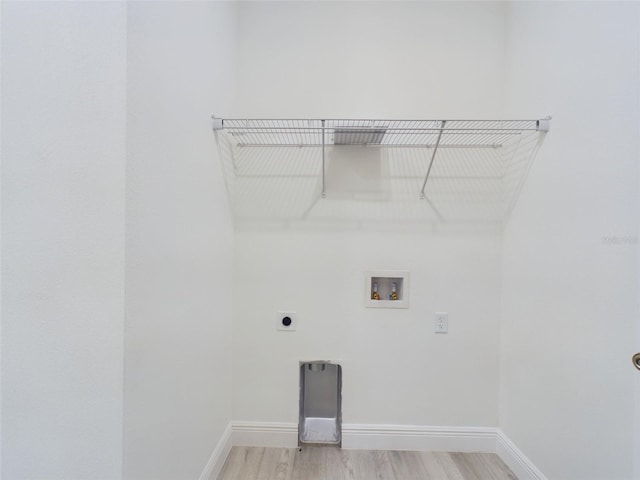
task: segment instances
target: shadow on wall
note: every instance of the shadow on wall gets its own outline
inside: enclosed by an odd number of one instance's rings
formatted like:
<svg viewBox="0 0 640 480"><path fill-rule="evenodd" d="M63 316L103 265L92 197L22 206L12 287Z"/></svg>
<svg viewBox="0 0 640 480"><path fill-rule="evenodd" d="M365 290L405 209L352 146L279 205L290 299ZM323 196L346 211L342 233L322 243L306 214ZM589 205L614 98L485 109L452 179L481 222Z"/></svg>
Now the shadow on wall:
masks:
<svg viewBox="0 0 640 480"><path fill-rule="evenodd" d="M286 228L378 230L403 228L413 230L499 230L515 203L532 161L544 137L534 130L498 147L488 146L480 148L440 148L437 152L422 196L422 190L433 153L433 147L405 147L334 145L326 147L324 177L325 195L322 194L323 179L322 148L317 146L244 146L235 144L225 135L216 133L226 183L236 228L257 229Z"/></svg>

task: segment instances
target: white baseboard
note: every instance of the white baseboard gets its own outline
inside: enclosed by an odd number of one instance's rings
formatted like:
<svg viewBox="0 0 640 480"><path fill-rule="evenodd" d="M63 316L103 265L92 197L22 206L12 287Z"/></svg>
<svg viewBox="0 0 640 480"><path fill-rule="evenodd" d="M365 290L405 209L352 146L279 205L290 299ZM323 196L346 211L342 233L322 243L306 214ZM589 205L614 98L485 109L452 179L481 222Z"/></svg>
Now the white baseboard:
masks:
<svg viewBox="0 0 640 480"><path fill-rule="evenodd" d="M342 448L349 449L376 450L411 450L496 453L515 474L519 480L548 480L537 468L500 429L491 427L455 427L399 425L344 424L342 431ZM232 425L232 445L241 446L295 448L298 444L298 427L296 423L235 421Z"/></svg>
<svg viewBox="0 0 640 480"><path fill-rule="evenodd" d="M348 449L399 450L418 450L464 452L495 452L496 429L491 427L456 427L397 425L368 425L344 424L343 428L342 447Z"/></svg>
<svg viewBox="0 0 640 480"><path fill-rule="evenodd" d="M471 452L494 452L496 443L496 429L488 427L433 427L402 425L372 425L344 424L342 431L342 447L346 449L416 450ZM233 422L233 446L283 447L292 448L298 446L298 426L294 423L244 422Z"/></svg>
<svg viewBox="0 0 640 480"><path fill-rule="evenodd" d="M217 444L199 479L200 480L205 480L216 479L221 471L233 444L232 441L232 423L230 422L225 429L221 438Z"/></svg>
<svg viewBox="0 0 640 480"><path fill-rule="evenodd" d="M547 477L538 470L535 466L513 442L498 428L496 439L496 453L513 472L519 480L547 480Z"/></svg>
<svg viewBox="0 0 640 480"><path fill-rule="evenodd" d="M293 448L298 446L298 425L294 423L262 422L240 421L232 422L232 429L233 433L232 437L234 446L278 447L283 448Z"/></svg>

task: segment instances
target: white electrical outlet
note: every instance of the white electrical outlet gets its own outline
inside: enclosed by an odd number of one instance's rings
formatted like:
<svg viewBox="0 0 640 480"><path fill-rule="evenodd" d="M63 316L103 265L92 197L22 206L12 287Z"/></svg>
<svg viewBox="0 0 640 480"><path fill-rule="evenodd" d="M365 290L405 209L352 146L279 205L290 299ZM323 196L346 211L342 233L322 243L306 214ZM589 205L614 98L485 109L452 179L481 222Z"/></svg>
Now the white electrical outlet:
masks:
<svg viewBox="0 0 640 480"><path fill-rule="evenodd" d="M277 311L277 330L282 331L296 331L297 327L297 317L296 312L288 311Z"/></svg>
<svg viewBox="0 0 640 480"><path fill-rule="evenodd" d="M435 333L448 333L448 312L436 312L434 319L434 329Z"/></svg>

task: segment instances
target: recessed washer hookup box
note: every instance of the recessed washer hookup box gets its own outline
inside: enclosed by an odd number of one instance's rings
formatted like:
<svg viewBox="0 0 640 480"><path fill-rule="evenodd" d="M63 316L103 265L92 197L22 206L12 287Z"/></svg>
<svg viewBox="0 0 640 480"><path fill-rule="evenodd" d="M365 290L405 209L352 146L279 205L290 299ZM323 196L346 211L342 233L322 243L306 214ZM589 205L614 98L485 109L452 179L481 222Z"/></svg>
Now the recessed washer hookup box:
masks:
<svg viewBox="0 0 640 480"><path fill-rule="evenodd" d="M342 433L341 428L342 424L341 405L342 369L340 365L325 361L300 362L300 400L299 423L299 446L308 445L324 445L341 446Z"/></svg>

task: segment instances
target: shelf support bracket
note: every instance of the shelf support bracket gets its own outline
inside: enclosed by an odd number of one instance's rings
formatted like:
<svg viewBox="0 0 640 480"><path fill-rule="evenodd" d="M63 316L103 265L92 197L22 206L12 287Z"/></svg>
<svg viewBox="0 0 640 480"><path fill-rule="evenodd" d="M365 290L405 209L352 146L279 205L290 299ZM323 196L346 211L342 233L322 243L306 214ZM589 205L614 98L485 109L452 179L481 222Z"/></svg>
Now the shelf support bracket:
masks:
<svg viewBox="0 0 640 480"><path fill-rule="evenodd" d="M325 182L325 120L321 120L322 136L322 191L321 195L324 199L326 197Z"/></svg>
<svg viewBox="0 0 640 480"><path fill-rule="evenodd" d="M542 119L540 119L536 121L536 129L537 131L546 133L549 132L550 128L551 116L549 116Z"/></svg>
<svg viewBox="0 0 640 480"><path fill-rule="evenodd" d="M224 122L222 118L219 118L214 115L212 117L212 129L215 131L224 129L223 128L223 124Z"/></svg>
<svg viewBox="0 0 640 480"><path fill-rule="evenodd" d="M425 190L426 186L434 161L440 142L446 122L446 120L442 120L440 130L433 150L428 168L422 187L420 197L421 199L425 199Z"/></svg>

